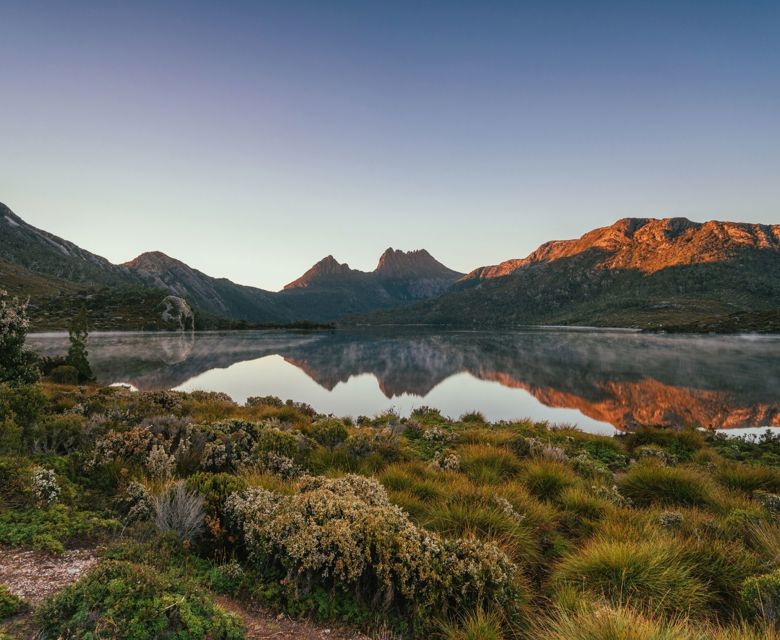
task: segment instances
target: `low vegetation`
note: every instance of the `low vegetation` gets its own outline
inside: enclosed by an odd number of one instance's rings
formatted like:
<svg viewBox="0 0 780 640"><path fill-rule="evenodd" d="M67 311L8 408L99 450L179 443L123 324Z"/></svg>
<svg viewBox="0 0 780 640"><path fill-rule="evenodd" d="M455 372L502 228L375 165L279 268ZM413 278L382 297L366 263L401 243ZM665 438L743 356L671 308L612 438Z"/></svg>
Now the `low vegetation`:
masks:
<svg viewBox="0 0 780 640"><path fill-rule="evenodd" d="M452 421L433 408L419 407L407 419L391 413L354 420L321 415L309 406L271 397L253 397L241 406L222 393L142 392L90 384L83 322L74 326L73 385L52 374L40 384L35 359L24 350L25 314L18 302L4 306L0 349L10 355L0 381L0 544L59 555L76 546L99 550L100 561L80 579L34 609L34 623L41 638L159 638L242 639L242 622L215 604L216 595L255 603L290 615L351 624L384 637L489 640L775 639L780 622L780 439L768 432L757 441L683 429L647 429L612 438L525 421L490 423L474 412ZM0 637L7 619L28 615L28 605L0 584Z"/></svg>

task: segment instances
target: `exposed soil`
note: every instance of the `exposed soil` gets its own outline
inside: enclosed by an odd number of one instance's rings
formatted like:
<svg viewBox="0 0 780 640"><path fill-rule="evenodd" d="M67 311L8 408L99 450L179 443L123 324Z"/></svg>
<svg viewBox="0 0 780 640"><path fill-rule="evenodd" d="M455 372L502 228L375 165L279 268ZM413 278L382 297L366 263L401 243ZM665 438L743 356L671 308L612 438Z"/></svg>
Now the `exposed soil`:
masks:
<svg viewBox="0 0 780 640"><path fill-rule="evenodd" d="M81 575L99 560L95 549L81 549L69 551L59 556L36 551L0 547L0 584L6 585L12 592L21 597L33 608L68 585L78 580ZM344 627L329 625L319 625L306 620L294 620L284 615L276 615L258 606L249 605L224 597L216 597L217 603L243 620L246 630L246 640L371 640L368 636ZM19 639L34 639L36 634L30 610L0 625L0 629ZM373 638L391 637L380 634Z"/></svg>
<svg viewBox="0 0 780 640"><path fill-rule="evenodd" d="M215 600L222 608L235 614L243 620L245 625L245 635L247 640L370 640L370 637L350 629L338 626L324 625L319 625L306 620L293 620L282 614L277 616L259 607L244 604L228 598L219 597ZM381 638L381 635L373 638Z"/></svg>
<svg viewBox="0 0 780 640"><path fill-rule="evenodd" d="M37 551L16 549L0 548L0 583L5 584L12 592L21 597L33 607L71 583L76 582L85 571L97 562L97 556L94 549L81 549L68 551L61 555L52 555Z"/></svg>

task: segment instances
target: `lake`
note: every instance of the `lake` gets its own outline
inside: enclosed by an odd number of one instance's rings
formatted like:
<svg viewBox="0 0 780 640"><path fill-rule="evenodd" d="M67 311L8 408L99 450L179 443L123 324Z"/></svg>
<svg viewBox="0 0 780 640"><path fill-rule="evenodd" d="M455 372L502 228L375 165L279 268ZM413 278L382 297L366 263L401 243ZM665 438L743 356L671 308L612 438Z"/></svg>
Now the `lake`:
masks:
<svg viewBox="0 0 780 640"><path fill-rule="evenodd" d="M344 416L372 415L391 409L403 415L422 405L434 406L452 418L477 409L490 420L534 419L575 425L587 431L608 433L653 425L740 429L780 425L780 336L701 336L644 334L629 331L549 328L512 331L368 331L298 332L266 331L184 333L92 333L89 338L90 360L100 384L127 384L139 390L172 389L222 391L241 403L251 396L270 395L311 404L317 411ZM43 356L66 353L67 334L31 334L28 344Z"/></svg>

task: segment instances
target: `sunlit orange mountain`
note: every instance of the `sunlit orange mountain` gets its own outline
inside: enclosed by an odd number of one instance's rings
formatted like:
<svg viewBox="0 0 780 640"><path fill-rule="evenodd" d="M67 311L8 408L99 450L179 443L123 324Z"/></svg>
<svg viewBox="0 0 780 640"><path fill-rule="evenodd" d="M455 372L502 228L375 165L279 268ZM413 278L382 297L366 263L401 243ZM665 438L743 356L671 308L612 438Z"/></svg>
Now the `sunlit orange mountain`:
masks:
<svg viewBox="0 0 780 640"><path fill-rule="evenodd" d="M651 219L625 218L610 226L589 231L579 239L547 242L526 257L475 269L443 295L406 308L374 314L359 320L365 324L417 325L422 324L479 327L503 327L533 324L559 324L653 328L682 325L712 318L738 317L740 322L750 322L744 314L773 312L780 309L780 226L712 221L699 223L682 218Z"/></svg>

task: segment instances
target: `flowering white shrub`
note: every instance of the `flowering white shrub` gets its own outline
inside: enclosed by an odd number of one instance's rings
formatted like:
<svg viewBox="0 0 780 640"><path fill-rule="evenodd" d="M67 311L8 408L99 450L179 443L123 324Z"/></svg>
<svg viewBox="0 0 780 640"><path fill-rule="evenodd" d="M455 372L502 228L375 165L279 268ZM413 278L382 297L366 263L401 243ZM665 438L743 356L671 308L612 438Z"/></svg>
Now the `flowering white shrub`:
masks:
<svg viewBox="0 0 780 640"><path fill-rule="evenodd" d="M527 589L518 568L494 545L473 540L446 539L415 526L403 510L389 502L384 488L378 482L359 476L347 476L339 479L315 477L303 478L297 495L283 496L258 488L231 495L226 502L226 512L229 522L243 538L251 561L258 563L277 562L287 573L286 583L294 587L318 580L326 584L353 585L367 601L383 601L418 615L434 609L438 612L498 602L509 611L518 611L527 600Z"/></svg>
<svg viewBox="0 0 780 640"><path fill-rule="evenodd" d="M438 451L434 456L431 464L437 469L450 471L459 471L461 467L461 459L455 451L450 449L442 451Z"/></svg>
<svg viewBox="0 0 780 640"><path fill-rule="evenodd" d="M425 430L423 433L423 439L429 442L443 444L451 442L453 438L453 434L438 427L434 426Z"/></svg>
<svg viewBox="0 0 780 640"><path fill-rule="evenodd" d="M174 473L176 461L174 456L166 452L165 447L159 444L154 444L148 454L146 460L146 467L151 476L155 478L162 479L171 477Z"/></svg>
<svg viewBox="0 0 780 640"><path fill-rule="evenodd" d="M37 504L44 507L56 503L60 496L61 490L54 471L40 467L35 467L32 472L32 491Z"/></svg>
<svg viewBox="0 0 780 640"><path fill-rule="evenodd" d="M154 501L151 495L144 485L136 481L130 481L118 501L119 511L123 513L125 522L129 524L135 522L149 521L154 513Z"/></svg>

